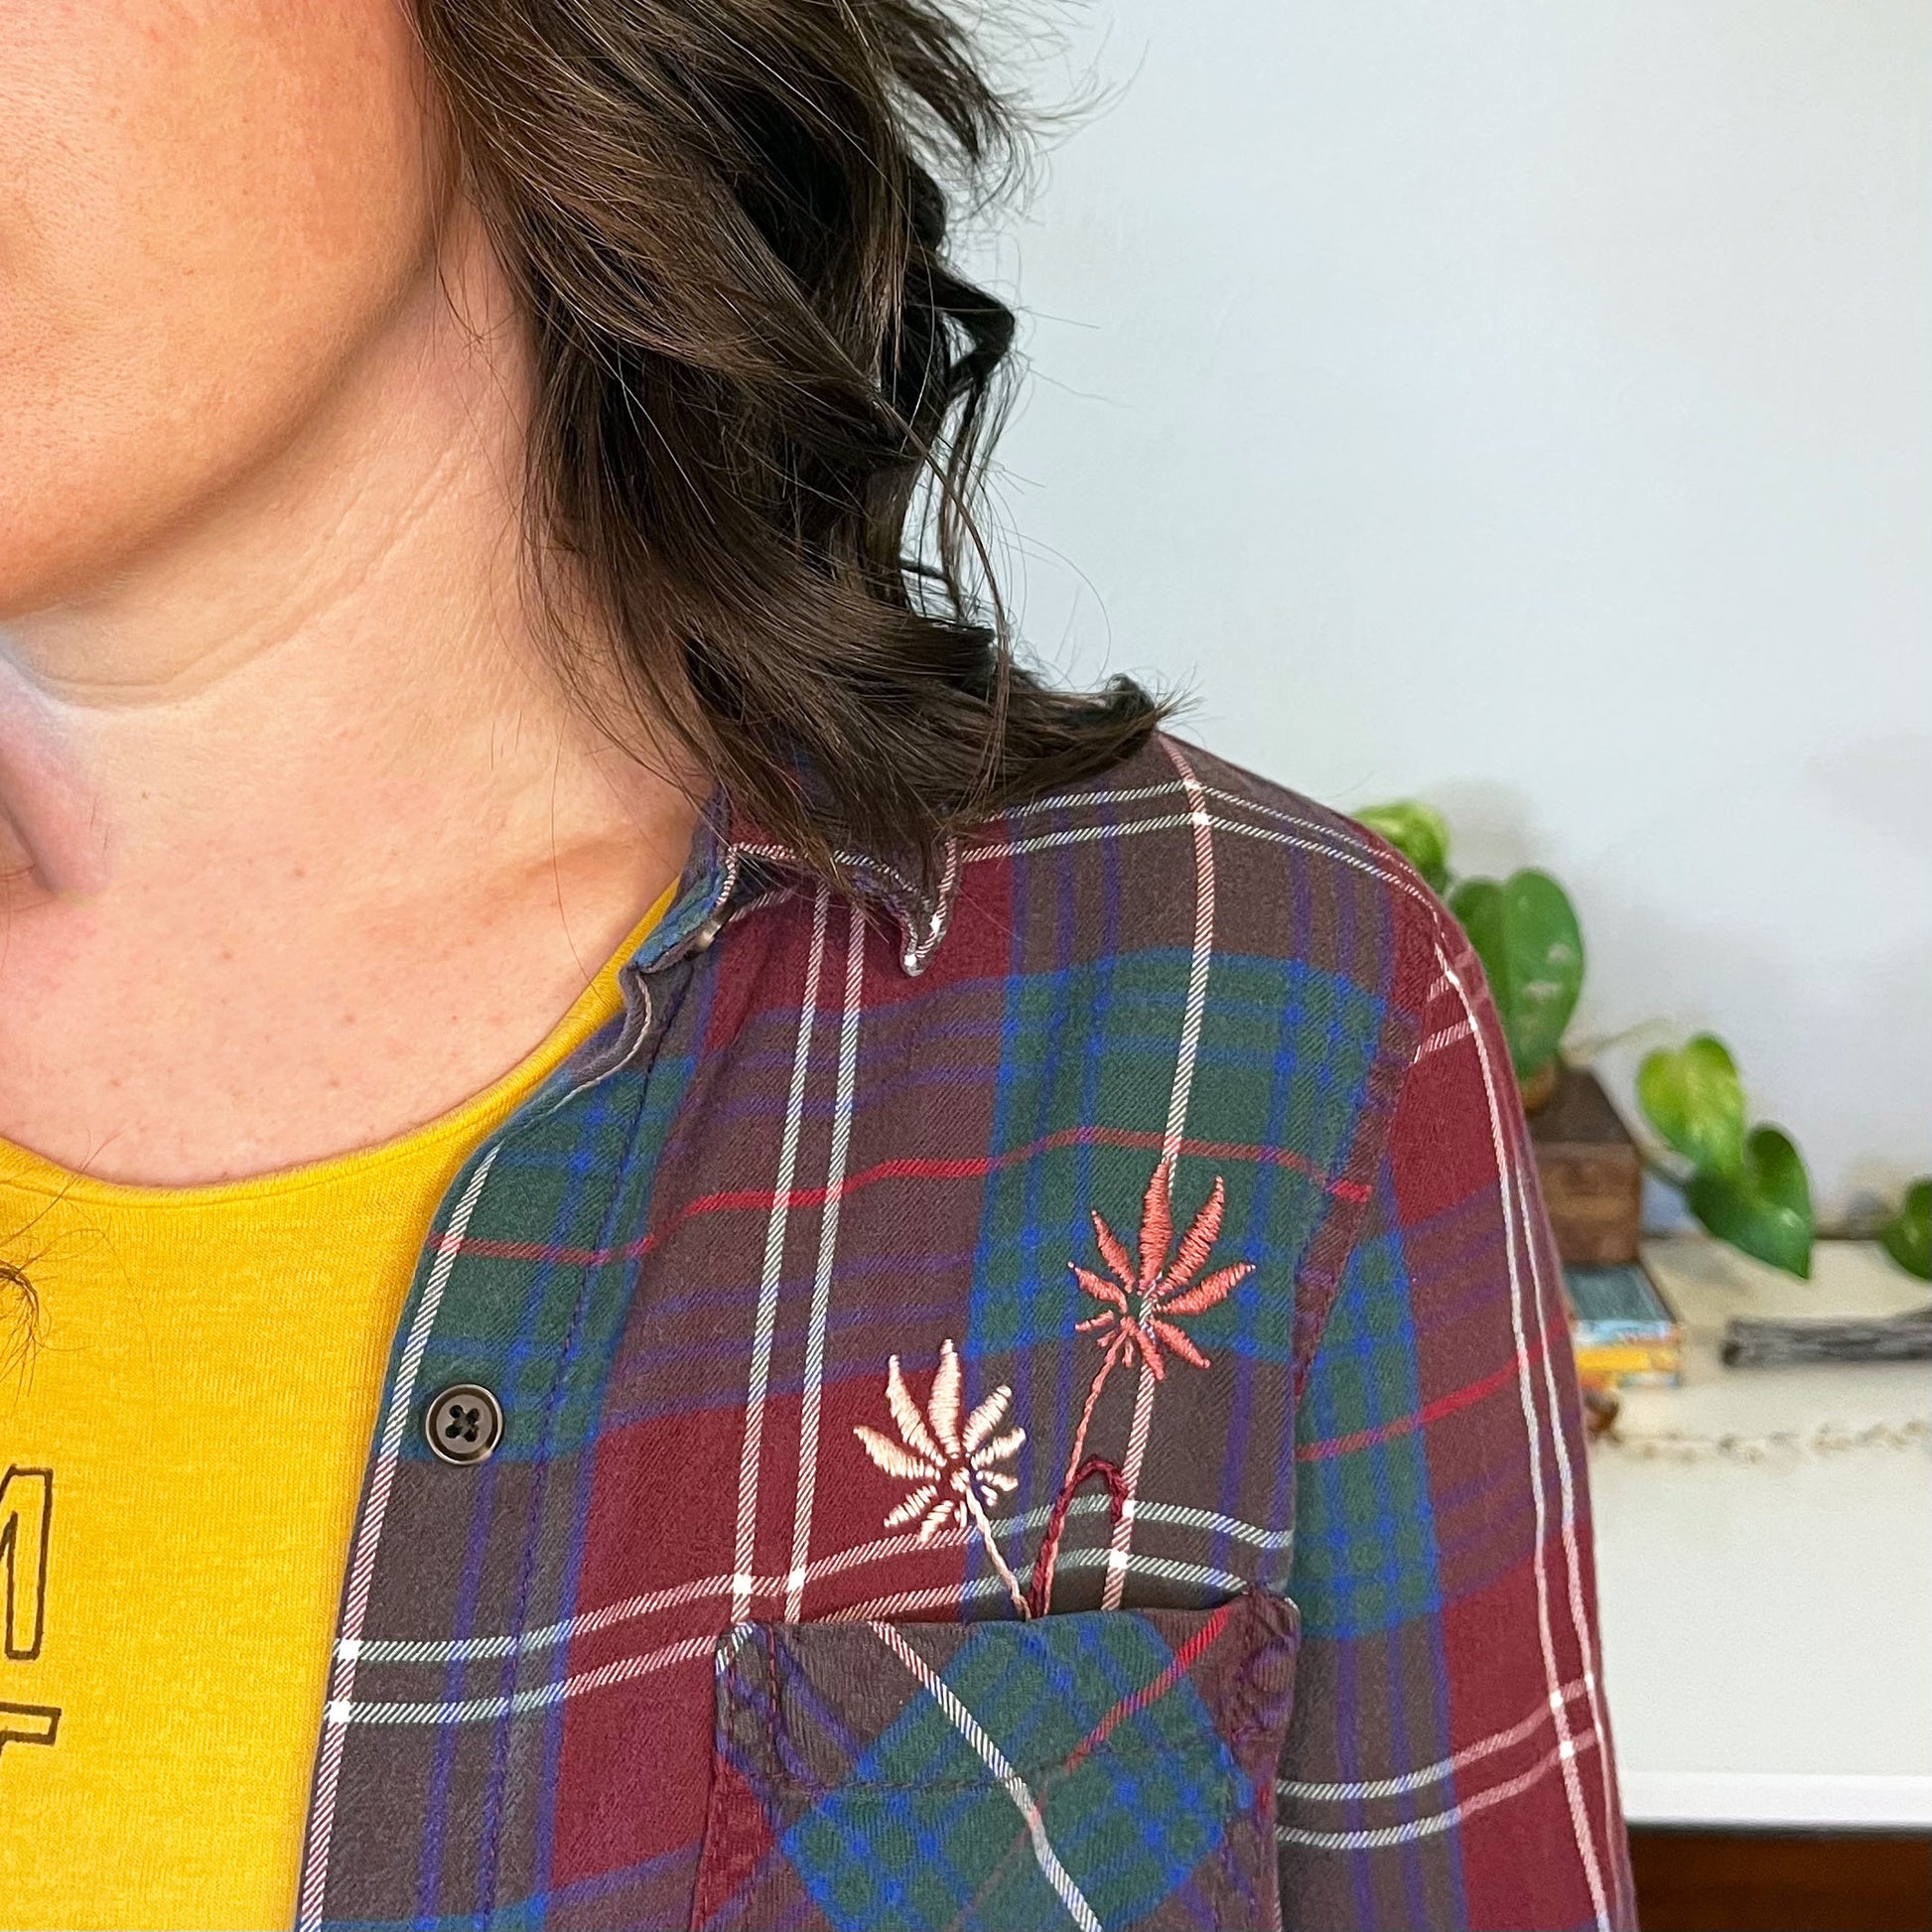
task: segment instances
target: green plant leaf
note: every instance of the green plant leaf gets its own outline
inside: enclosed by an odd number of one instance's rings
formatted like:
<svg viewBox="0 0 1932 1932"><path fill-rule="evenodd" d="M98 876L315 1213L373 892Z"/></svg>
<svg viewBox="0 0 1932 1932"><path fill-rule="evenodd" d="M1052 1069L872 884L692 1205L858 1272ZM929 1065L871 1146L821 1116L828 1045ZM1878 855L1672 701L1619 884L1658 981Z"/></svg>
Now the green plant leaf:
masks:
<svg viewBox="0 0 1932 1932"><path fill-rule="evenodd" d="M1922 1280L1932 1280L1932 1176L1921 1176L1910 1184L1896 1213L1881 1231L1880 1239L1886 1251L1901 1268Z"/></svg>
<svg viewBox="0 0 1932 1932"><path fill-rule="evenodd" d="M1636 1080L1637 1098L1647 1120L1664 1141L1702 1173L1736 1174L1742 1170L1745 1154L1745 1102L1741 1084L1730 1051L1714 1035L1697 1035L1680 1049L1652 1051L1641 1063Z"/></svg>
<svg viewBox="0 0 1932 1932"><path fill-rule="evenodd" d="M1479 878L1459 882L1448 900L1481 960L1502 1023L1517 1077L1526 1082L1553 1060L1581 993L1586 962L1581 931L1571 900L1554 879L1541 871L1524 870L1500 883Z"/></svg>
<svg viewBox="0 0 1932 1932"><path fill-rule="evenodd" d="M1440 895L1448 891L1449 834L1446 820L1432 807L1417 800L1402 800L1369 807L1355 813L1356 820L1389 842L1413 864L1432 890Z"/></svg>
<svg viewBox="0 0 1932 1932"><path fill-rule="evenodd" d="M1802 1279L1809 1279L1814 1220L1808 1175L1795 1144L1775 1126L1754 1128L1746 1141L1741 1166L1736 1173L1701 1172L1684 1188L1687 1206L1711 1233L1749 1255Z"/></svg>

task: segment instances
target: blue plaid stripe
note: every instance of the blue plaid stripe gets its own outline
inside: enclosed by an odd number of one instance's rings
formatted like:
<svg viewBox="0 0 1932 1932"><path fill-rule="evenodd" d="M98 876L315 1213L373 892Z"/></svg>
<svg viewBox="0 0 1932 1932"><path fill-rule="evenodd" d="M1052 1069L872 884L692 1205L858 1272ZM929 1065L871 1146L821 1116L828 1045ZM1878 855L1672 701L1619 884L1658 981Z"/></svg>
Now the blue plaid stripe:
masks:
<svg viewBox="0 0 1932 1932"><path fill-rule="evenodd" d="M1301 1462L1296 1530L1296 1593L1309 1635L1363 1636L1433 1612L1441 1606L1426 1436L1407 1425L1420 1405L1413 1318L1400 1241L1392 1235L1356 1246L1330 1315L1316 1365L1306 1383L1299 1427L1303 1445L1322 1448L1359 1437L1361 1446L1343 1454L1322 1452Z"/></svg>

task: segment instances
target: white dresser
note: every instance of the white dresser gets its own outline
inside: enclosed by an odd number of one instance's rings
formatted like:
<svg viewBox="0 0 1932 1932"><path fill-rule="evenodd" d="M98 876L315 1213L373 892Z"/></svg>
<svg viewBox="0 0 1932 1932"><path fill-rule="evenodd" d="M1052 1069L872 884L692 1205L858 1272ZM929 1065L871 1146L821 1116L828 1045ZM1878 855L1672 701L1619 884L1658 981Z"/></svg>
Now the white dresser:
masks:
<svg viewBox="0 0 1932 1932"><path fill-rule="evenodd" d="M1927 1301L1932 1291L1899 1272L1873 1244L1821 1243L1811 1283L1796 1283L1700 1237L1647 1242L1644 1260L1686 1322L1685 1387L1625 1392L1615 1442L1597 1442L1590 1453L1606 1686L1627 1815L1632 1824L1932 1829L1932 1365L1725 1369L1715 1348L1729 1314L1887 1314Z"/></svg>

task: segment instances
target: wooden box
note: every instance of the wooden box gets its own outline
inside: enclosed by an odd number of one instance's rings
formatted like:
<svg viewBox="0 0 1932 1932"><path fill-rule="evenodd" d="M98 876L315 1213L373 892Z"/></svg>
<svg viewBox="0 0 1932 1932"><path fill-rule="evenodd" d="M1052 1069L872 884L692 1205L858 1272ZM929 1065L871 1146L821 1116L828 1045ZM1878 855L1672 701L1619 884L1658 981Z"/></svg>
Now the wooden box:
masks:
<svg viewBox="0 0 1932 1932"><path fill-rule="evenodd" d="M1550 1100L1528 1117L1543 1194L1562 1261L1574 1266L1606 1266L1637 1261L1640 1227L1641 1164L1637 1148L1592 1072L1565 1067Z"/></svg>

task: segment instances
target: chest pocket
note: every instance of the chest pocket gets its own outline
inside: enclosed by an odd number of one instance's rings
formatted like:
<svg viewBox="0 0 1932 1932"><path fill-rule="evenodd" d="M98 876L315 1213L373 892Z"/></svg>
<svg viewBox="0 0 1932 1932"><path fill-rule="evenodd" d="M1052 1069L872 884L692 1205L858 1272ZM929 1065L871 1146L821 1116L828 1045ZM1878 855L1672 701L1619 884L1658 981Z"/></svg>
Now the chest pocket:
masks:
<svg viewBox="0 0 1932 1932"><path fill-rule="evenodd" d="M1272 1787L1292 1701L1299 1616L1287 1598L1254 1589L1211 1611L1114 1610L960 1624L858 1622L740 1625L721 1641L713 1783L693 1915L706 1932L769 1927L1042 1932L1280 1926Z"/></svg>

